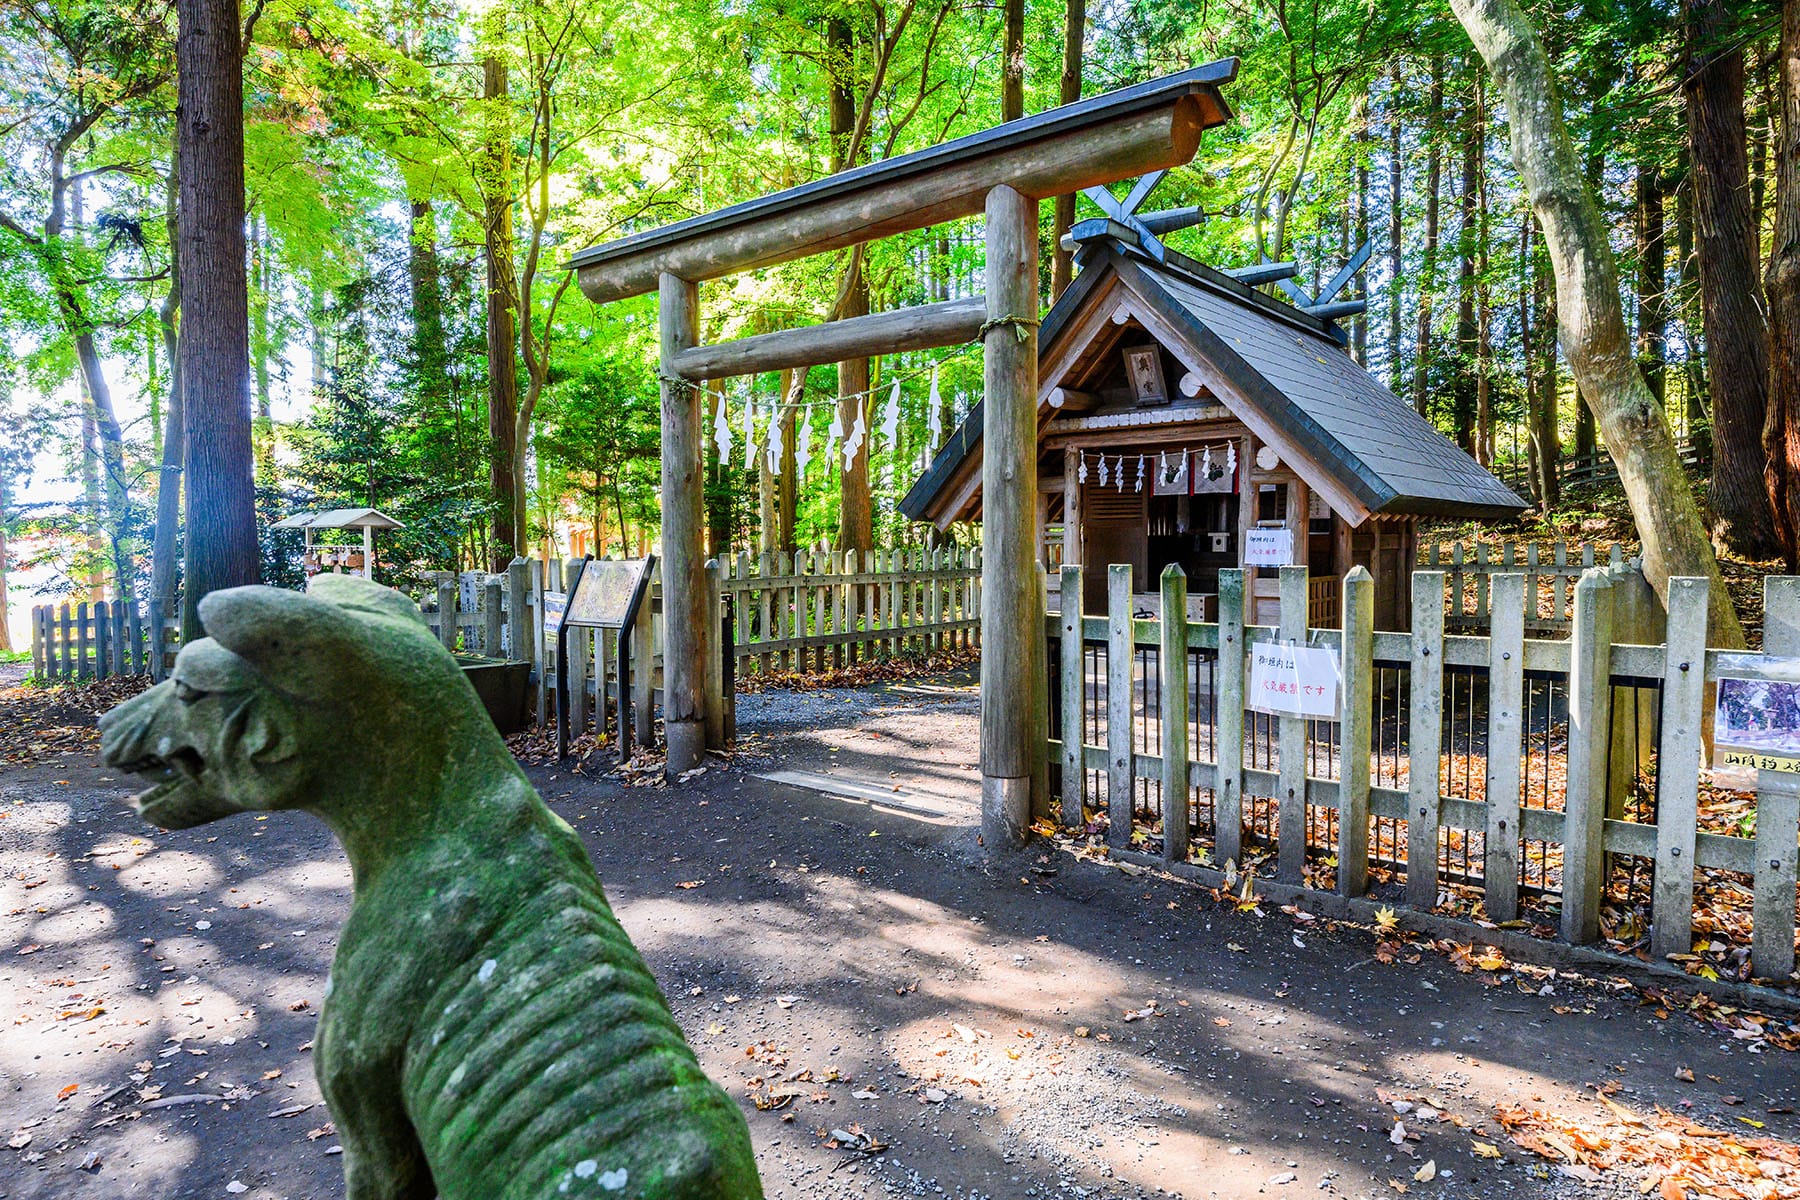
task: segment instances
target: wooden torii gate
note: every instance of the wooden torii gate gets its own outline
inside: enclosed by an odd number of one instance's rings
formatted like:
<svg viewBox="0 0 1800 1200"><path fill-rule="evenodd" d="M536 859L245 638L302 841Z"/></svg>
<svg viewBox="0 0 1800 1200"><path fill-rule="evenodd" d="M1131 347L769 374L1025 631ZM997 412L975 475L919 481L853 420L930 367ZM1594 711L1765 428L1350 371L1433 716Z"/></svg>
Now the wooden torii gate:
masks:
<svg viewBox="0 0 1800 1200"><path fill-rule="evenodd" d="M672 777L698 764L706 747L704 687L707 656L716 651L718 616L705 610L702 381L958 344L981 337L984 349L983 553L981 707L982 828L988 847L1018 844L1030 817L1039 707L1045 694L1046 651L1037 562L1037 358L1039 201L1186 163L1196 153L1201 132L1231 116L1218 88L1236 77L1236 59L1227 59L1000 125L986 131L595 247L570 259L584 294L598 304L656 291L659 298L662 453L662 522L667 773ZM698 283L985 212L986 295L709 344L699 345Z"/></svg>

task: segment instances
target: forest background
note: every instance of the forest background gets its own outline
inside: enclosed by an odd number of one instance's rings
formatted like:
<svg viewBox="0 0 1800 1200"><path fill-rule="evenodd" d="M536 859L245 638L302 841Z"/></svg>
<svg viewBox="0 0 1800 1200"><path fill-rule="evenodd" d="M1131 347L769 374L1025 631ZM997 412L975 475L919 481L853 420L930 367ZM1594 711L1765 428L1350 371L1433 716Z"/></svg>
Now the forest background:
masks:
<svg viewBox="0 0 1800 1200"><path fill-rule="evenodd" d="M574 528L593 552L641 552L657 536L659 467L654 297L597 307L582 299L562 261L587 246L1223 56L1243 60L1227 96L1238 116L1159 186L1150 207L1200 205L1207 218L1169 244L1219 268L1293 259L1313 292L1366 242L1373 256L1348 294L1368 298L1368 313L1346 321L1351 353L1483 462L1512 473L1544 509L1561 506L1556 464L1596 453L1595 425L1557 352L1551 264L1507 148L1506 108L1449 8L1394 0L1134 0L891 0L887 3L511 0L503 5L260 0L243 10L250 356L261 525L301 509L376 506L407 524L382 540L383 578L404 585L433 570L499 566L515 552L568 553ZM0 597L171 595L180 573L181 388L174 376L183 300L171 253L178 227L173 6L165 0L0 0ZM1781 553L1763 476L1770 348L1762 282L1776 230L1774 161L1783 131L1777 5L1715 0L1525 6L1550 55L1580 156L1621 263L1622 300L1646 381L1708 469L1701 493L1716 542L1741 559ZM731 436L707 442L710 546L781 551L824 538L850 549L918 540L894 505L980 391L974 347L735 382L724 402ZM979 218L710 284L703 291L703 341L980 292ZM1069 278L1055 238L1087 201L1043 206L1043 295L1048 304ZM297 536L263 535L263 580L298 582ZM862 450L828 455L829 425L846 435L862 424Z"/></svg>

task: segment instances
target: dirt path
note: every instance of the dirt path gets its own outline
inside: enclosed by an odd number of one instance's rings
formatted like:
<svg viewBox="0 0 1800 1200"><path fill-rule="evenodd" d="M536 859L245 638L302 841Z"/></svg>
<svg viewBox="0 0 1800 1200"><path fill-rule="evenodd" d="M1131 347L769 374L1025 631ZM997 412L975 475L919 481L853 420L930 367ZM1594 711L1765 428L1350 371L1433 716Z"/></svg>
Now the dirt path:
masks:
<svg viewBox="0 0 1800 1200"><path fill-rule="evenodd" d="M749 697L740 709L747 751L674 792L533 767L542 793L585 837L620 917L652 965L706 1068L745 1103L771 1197L1315 1196L1527 1196L1636 1195L1641 1176L1618 1170L1585 1184L1514 1148L1494 1121L1495 1106L1517 1104L1597 1121L1606 1115L1588 1085L1617 1085L1611 1100L1643 1115L1659 1104L1710 1127L1796 1138L1800 1064L1570 978L1489 985L1427 952L1417 964L1376 962L1369 932L1283 914L1241 915L1194 888L1038 851L984 866L972 829L974 696L962 679L906 689ZM349 898L348 870L323 828L305 816L246 817L175 835L148 830L121 805L126 786L75 754L29 767L0 768L0 1112L0 1197L341 1197L340 1160L307 1060L325 972ZM849 784L850 798L760 778L785 771ZM858 1155L833 1130L888 1147ZM1500 1146L1501 1161L1478 1157L1477 1142Z"/></svg>

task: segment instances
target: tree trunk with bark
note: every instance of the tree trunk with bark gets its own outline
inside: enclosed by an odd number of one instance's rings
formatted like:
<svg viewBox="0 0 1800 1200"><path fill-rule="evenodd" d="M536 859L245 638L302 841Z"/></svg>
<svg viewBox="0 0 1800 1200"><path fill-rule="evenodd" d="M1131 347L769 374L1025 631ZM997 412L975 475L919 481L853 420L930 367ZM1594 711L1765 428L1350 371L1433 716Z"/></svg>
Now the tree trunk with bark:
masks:
<svg viewBox="0 0 1800 1200"><path fill-rule="evenodd" d="M1709 501L1714 515L1713 534L1719 544L1747 557L1763 560L1780 552L1764 480L1763 426L1768 402L1768 347L1761 305L1758 253L1746 162L1745 68L1738 24L1730 0L1685 0L1685 91L1699 269L1712 411L1713 463Z"/></svg>
<svg viewBox="0 0 1800 1200"><path fill-rule="evenodd" d="M1072 104L1081 98L1086 19L1086 0L1065 0L1065 37L1059 99L1062 105ZM1074 221L1076 197L1072 194L1055 197L1053 211L1051 304L1055 302L1073 281L1073 252L1062 247L1062 238L1070 229Z"/></svg>
<svg viewBox="0 0 1800 1200"><path fill-rule="evenodd" d="M1478 131L1480 124L1476 103L1472 97L1465 109L1462 134L1463 150L1461 169L1457 239L1458 273L1456 343L1456 371L1453 384L1453 435L1459 446L1479 461L1475 383L1477 336L1475 285L1477 182L1480 167Z"/></svg>
<svg viewBox="0 0 1800 1200"><path fill-rule="evenodd" d="M1709 461L1711 453L1711 426L1706 400L1702 319L1700 313L1700 290L1696 249L1693 232L1692 179L1683 154L1682 181L1677 190L1676 216L1680 319L1685 353L1683 357L1684 419L1689 441L1702 462Z"/></svg>
<svg viewBox="0 0 1800 1200"><path fill-rule="evenodd" d="M1778 57L1780 132L1775 154L1775 228L1765 282L1770 311L1770 368L1768 417L1765 428L1766 472L1775 525L1789 573L1800 571L1800 0L1787 0L1783 7Z"/></svg>
<svg viewBox="0 0 1800 1200"><path fill-rule="evenodd" d="M248 300L246 268L242 61L236 0L177 0L178 129L181 165L178 268L182 282L182 330L179 347L185 443L186 520L183 637L199 637L198 601L214 590L257 582L260 565L254 494L254 464L249 393Z"/></svg>
<svg viewBox="0 0 1800 1200"><path fill-rule="evenodd" d="M1402 80L1400 68L1397 64L1391 68L1388 100L1389 118L1388 161L1388 248L1389 272L1387 306L1387 351L1390 389L1398 395L1403 389L1403 367L1401 337L1402 323L1401 312L1404 288L1403 253L1404 246L1403 203L1404 166L1400 97Z"/></svg>
<svg viewBox="0 0 1800 1200"><path fill-rule="evenodd" d="M860 424L864 436L847 466L841 458L826 468L839 473L840 493L838 548L866 553L873 545L872 506L869 488L869 432L867 416L870 363L866 357L838 363L839 418L847 441ZM852 143L857 121L855 89L857 48L849 21L834 18L827 25L828 61L830 72L829 114L833 172L849 168L864 157ZM860 247L849 251L848 278L842 282L837 316L845 318L867 315L869 303L868 284Z"/></svg>
<svg viewBox="0 0 1800 1200"><path fill-rule="evenodd" d="M497 45L504 33L498 8L490 20L489 37L495 47L483 61L485 122L481 183L486 281L486 326L489 436L489 491L493 514L490 569L499 572L527 546L526 513L519 502L516 442L518 383L516 359L518 282L513 257L512 202L512 140L507 104L507 66Z"/></svg>
<svg viewBox="0 0 1800 1200"><path fill-rule="evenodd" d="M185 447L182 380L178 325L181 297L179 254L171 264L169 287L159 311L159 326L166 360L170 363L170 380L161 441L161 458L157 486L157 507L153 539L149 598L163 600L166 613L175 611ZM166 183L166 225L169 243L178 247L180 243L178 164L172 168Z"/></svg>
<svg viewBox="0 0 1800 1200"><path fill-rule="evenodd" d="M1560 339L1581 392L1593 411L1617 466L1643 547L1643 570L1649 582L1666 600L1670 576L1703 576L1713 583L1713 601L1709 616L1709 644L1724 647L1743 646L1743 634L1675 448L1666 418L1636 367L1620 301L1617 267L1600 213L1581 172L1542 44L1514 0L1452 0L1454 11L1501 87L1506 106L1513 156L1544 235L1556 279Z"/></svg>
<svg viewBox="0 0 1800 1200"><path fill-rule="evenodd" d="M1635 185L1635 231L1638 261L1636 277L1638 317L1636 351L1646 383L1660 405L1666 405L1665 348L1667 317L1665 281L1667 267L1663 191L1657 165L1651 161L1638 164Z"/></svg>
<svg viewBox="0 0 1800 1200"><path fill-rule="evenodd" d="M1425 230L1421 272L1413 378L1413 401L1416 412L1429 416L1429 375L1431 359L1433 309L1435 300L1439 231L1439 211L1442 168L1441 125L1443 105L1442 58L1434 57L1431 64L1430 89L1424 135L1428 143Z"/></svg>

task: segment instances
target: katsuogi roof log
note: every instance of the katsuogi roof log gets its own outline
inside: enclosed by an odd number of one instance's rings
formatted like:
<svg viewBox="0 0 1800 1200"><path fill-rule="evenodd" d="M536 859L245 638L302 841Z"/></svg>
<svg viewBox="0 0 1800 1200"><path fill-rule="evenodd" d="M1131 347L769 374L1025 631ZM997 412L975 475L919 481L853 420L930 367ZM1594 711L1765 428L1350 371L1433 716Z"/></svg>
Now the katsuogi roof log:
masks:
<svg viewBox="0 0 1800 1200"><path fill-rule="evenodd" d="M840 173L792 189L595 247L570 259L584 294L599 303L654 291L660 271L696 282L823 252L978 213L992 187L1006 184L1028 199L1037 200L1184 163L1194 156L1202 129L1221 123L1231 115L1217 88L1236 76L1237 60L1227 59L1017 120L951 142Z"/></svg>

